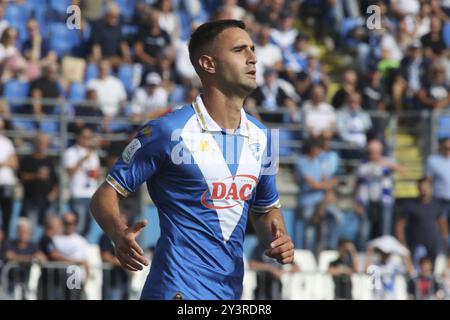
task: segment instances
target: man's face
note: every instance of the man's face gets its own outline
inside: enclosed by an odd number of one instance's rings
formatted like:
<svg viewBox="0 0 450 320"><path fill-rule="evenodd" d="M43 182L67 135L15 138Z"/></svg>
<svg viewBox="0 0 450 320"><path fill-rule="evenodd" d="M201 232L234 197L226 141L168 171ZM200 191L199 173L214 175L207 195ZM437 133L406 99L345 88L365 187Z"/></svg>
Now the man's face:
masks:
<svg viewBox="0 0 450 320"><path fill-rule="evenodd" d="M431 195L432 189L431 185L429 181L422 181L418 186L418 188L420 196L425 197Z"/></svg>
<svg viewBox="0 0 450 320"><path fill-rule="evenodd" d="M442 143L441 148L443 153L446 155L450 155L450 139L447 139L443 142Z"/></svg>
<svg viewBox="0 0 450 320"><path fill-rule="evenodd" d="M252 91L257 87L256 80L256 70L255 66L257 61L254 49L254 45L249 35L246 31L239 28L229 28L220 33L216 39L211 54L212 54L215 68L215 75L218 81L222 86L229 87L235 90L239 90L246 95Z"/></svg>
<svg viewBox="0 0 450 320"><path fill-rule="evenodd" d="M22 242L29 242L31 238L31 231L29 227L25 225L18 225L16 231L18 240L19 240Z"/></svg>

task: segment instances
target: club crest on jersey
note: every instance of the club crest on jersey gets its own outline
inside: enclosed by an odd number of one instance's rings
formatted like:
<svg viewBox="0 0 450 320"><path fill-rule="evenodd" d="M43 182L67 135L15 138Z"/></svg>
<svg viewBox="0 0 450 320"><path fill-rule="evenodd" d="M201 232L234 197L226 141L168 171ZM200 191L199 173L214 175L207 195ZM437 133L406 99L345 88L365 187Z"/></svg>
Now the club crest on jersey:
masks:
<svg viewBox="0 0 450 320"><path fill-rule="evenodd" d="M141 142L137 139L135 138L130 142L124 150L122 154L122 158L125 163L129 164L131 161L136 151L142 147Z"/></svg>
<svg viewBox="0 0 450 320"><path fill-rule="evenodd" d="M211 186L212 190L208 190L203 193L201 199L202 205L210 209L227 209L232 208L238 205L243 205L243 202L249 200L258 180L256 176L242 174L241 175L231 176L226 178L222 181L212 182ZM210 201L207 200L207 195L208 191L210 195Z"/></svg>
<svg viewBox="0 0 450 320"><path fill-rule="evenodd" d="M152 129L152 128L147 126L145 127L141 130L141 134L145 137L149 137L151 135Z"/></svg>
<svg viewBox="0 0 450 320"><path fill-rule="evenodd" d="M253 157L258 161L260 158L260 154L259 156L260 150L260 143L251 143L253 144L249 144L249 148L251 151Z"/></svg>

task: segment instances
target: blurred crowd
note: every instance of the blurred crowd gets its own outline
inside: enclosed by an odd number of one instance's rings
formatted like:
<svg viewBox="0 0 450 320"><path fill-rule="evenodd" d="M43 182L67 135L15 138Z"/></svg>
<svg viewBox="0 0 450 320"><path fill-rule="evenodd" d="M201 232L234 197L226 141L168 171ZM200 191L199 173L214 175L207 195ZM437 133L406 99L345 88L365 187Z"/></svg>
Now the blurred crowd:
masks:
<svg viewBox="0 0 450 320"><path fill-rule="evenodd" d="M289 132L287 139L302 142L302 152L295 153L294 175L300 191L295 212L293 237L297 248L307 249L317 254L325 249L340 250L340 243L353 242L357 251L366 251L368 241L384 235L393 235L409 249L413 261L427 258L432 261L447 250L450 207L450 139L441 139L439 152L426 159L426 176L418 182L419 198L409 200L396 214L393 174L406 170L387 156L385 136L386 118L407 112L429 110L446 111L450 105L450 3L443 0L118 0L44 0L2 0L0 6L0 107L0 194L3 248L0 261L31 261L43 259L61 261L83 259L50 254L48 245L25 245L18 229L15 241L10 234L11 229L45 225L58 210L58 199L61 194L58 168L62 166L69 178L68 188L70 213L62 218L65 225L75 218L77 235L85 238L91 227L88 203L105 169L111 166L142 123L161 116L178 106L192 102L201 91L199 80L189 60L187 45L191 31L208 19L242 19L256 46L258 87L245 102L246 111L268 125L277 127L291 125L302 130ZM354 192L354 212L358 218L358 232L354 239L342 239L340 233L344 213L338 204L336 190L338 173L355 175L357 182ZM136 193L121 204L125 218L131 220L140 212L140 194ZM11 225L16 189L20 183L23 189L20 208L21 224ZM63 255L65 245L70 246L70 241L56 241L50 231L49 241ZM330 267L333 275L344 264L353 269L352 263L343 258ZM342 169L341 159L358 160L356 169ZM72 19L66 11L71 4L79 6L81 15ZM71 134L62 149L57 138L61 129ZM344 69L333 70L337 62L350 58ZM350 147L336 151L332 146L337 140ZM53 157L49 151L53 147L61 156ZM122 134L121 139L110 139L111 134ZM67 123L67 128L60 128L62 117ZM113 264L113 256L102 255ZM22 137L8 132L25 133Z"/></svg>

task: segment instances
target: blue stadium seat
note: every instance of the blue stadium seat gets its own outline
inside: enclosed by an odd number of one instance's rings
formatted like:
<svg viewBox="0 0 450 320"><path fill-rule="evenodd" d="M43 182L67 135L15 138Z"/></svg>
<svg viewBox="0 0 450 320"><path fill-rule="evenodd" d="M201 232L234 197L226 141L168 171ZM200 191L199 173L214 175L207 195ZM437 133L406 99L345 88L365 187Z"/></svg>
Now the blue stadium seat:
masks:
<svg viewBox="0 0 450 320"><path fill-rule="evenodd" d="M134 14L136 2L135 0L116 0L115 2L120 8L122 19L123 17L125 21L127 21L131 20Z"/></svg>
<svg viewBox="0 0 450 320"><path fill-rule="evenodd" d="M70 0L50 0L50 9L56 12L58 15L65 16L67 8L71 5L72 1Z"/></svg>
<svg viewBox="0 0 450 320"><path fill-rule="evenodd" d="M25 82L23 82L16 80L10 80L5 83L4 90L4 96L8 99L15 99L26 98L28 95L29 88L29 84ZM19 107L23 105L23 103L10 103L11 111L12 113L19 111L18 108Z"/></svg>
<svg viewBox="0 0 450 320"><path fill-rule="evenodd" d="M85 84L81 83L72 83L69 89L67 100L76 101L84 100L86 95L86 88Z"/></svg>
<svg viewBox="0 0 450 320"><path fill-rule="evenodd" d="M53 49L59 58L60 58L67 54L71 53L71 50L81 42L79 31L74 29L68 29L65 23L52 23L50 26L50 47L52 51Z"/></svg>
<svg viewBox="0 0 450 320"><path fill-rule="evenodd" d="M40 122L40 130L45 133L50 135L51 134L57 134L59 131L59 121L57 120L44 120Z"/></svg>
<svg viewBox="0 0 450 320"><path fill-rule="evenodd" d="M4 90L4 95L6 99L20 99L28 97L29 85L28 83L15 80L10 80L5 83ZM26 130L33 130L34 126L33 121L30 120L16 119L15 120L13 116L12 124L15 129ZM16 114L20 112L22 107L26 104L23 103L13 102L9 103L10 109L13 114Z"/></svg>
<svg viewBox="0 0 450 320"><path fill-rule="evenodd" d="M86 66L85 73L85 81L87 82L92 79L97 77L99 73L97 66L95 63L90 63Z"/></svg>
<svg viewBox="0 0 450 320"><path fill-rule="evenodd" d="M443 27L443 36L445 43L448 49L449 47L450 49L450 22L446 22Z"/></svg>
<svg viewBox="0 0 450 320"><path fill-rule="evenodd" d="M445 138L450 138L450 115L441 115L438 120L438 128L437 133L438 139Z"/></svg>
<svg viewBox="0 0 450 320"><path fill-rule="evenodd" d="M6 7L4 15L4 19L8 21L10 25L11 25L16 28L21 25L25 25L28 17L26 8L24 5L8 4Z"/></svg>
<svg viewBox="0 0 450 320"><path fill-rule="evenodd" d="M18 42L22 45L26 39L27 35L26 30L26 24L28 17L28 12L24 5L8 4L5 10L4 18L8 23L18 31Z"/></svg>

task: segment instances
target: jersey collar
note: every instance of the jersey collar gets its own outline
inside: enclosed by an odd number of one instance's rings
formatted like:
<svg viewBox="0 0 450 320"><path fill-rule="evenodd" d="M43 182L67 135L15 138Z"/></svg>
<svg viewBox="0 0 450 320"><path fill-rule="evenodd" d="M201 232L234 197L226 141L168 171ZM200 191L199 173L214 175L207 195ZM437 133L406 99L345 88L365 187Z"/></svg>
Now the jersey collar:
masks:
<svg viewBox="0 0 450 320"><path fill-rule="evenodd" d="M193 107L197 116L198 121L202 129L209 132L219 132L223 131L221 127L214 121L207 111L205 106L200 95L196 99L192 104ZM239 127L236 133L242 136L247 137L249 136L249 127L247 118L244 110L242 107L241 112L241 119Z"/></svg>

